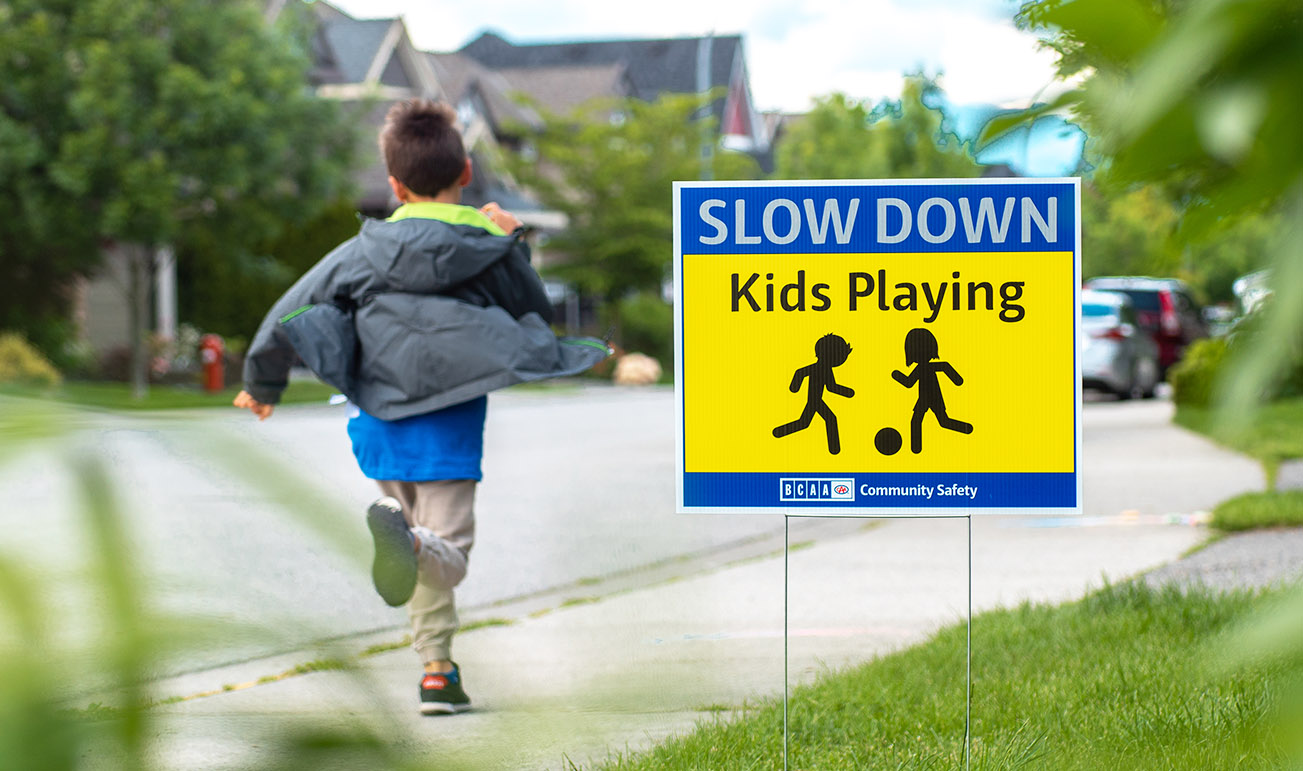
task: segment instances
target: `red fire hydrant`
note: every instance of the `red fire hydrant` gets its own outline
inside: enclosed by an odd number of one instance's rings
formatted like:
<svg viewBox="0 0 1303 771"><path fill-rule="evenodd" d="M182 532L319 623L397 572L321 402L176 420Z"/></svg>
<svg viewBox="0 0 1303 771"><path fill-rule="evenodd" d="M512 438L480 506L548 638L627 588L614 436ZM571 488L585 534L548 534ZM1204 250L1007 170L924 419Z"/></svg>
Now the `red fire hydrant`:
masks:
<svg viewBox="0 0 1303 771"><path fill-rule="evenodd" d="M215 334L206 334L201 337L199 345L203 372L205 391L212 393L220 391L224 388L224 344L222 338Z"/></svg>

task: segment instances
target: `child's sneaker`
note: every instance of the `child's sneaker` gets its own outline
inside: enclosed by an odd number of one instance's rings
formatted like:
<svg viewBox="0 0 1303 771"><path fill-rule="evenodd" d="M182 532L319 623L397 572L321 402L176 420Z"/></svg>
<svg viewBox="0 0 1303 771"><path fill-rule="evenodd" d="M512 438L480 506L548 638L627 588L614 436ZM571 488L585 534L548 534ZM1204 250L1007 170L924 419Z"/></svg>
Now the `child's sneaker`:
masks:
<svg viewBox="0 0 1303 771"><path fill-rule="evenodd" d="M453 714L471 709L470 701L461 684L459 667L454 662L452 672L443 673L425 673L420 683L420 711L425 715L442 714Z"/></svg>
<svg viewBox="0 0 1303 771"><path fill-rule="evenodd" d="M413 594L417 579L417 559L414 549L414 540L404 519L400 503L392 497L381 497L370 506L367 515L368 526L373 537L375 549L372 574L376 590L388 605L396 607L405 604Z"/></svg>

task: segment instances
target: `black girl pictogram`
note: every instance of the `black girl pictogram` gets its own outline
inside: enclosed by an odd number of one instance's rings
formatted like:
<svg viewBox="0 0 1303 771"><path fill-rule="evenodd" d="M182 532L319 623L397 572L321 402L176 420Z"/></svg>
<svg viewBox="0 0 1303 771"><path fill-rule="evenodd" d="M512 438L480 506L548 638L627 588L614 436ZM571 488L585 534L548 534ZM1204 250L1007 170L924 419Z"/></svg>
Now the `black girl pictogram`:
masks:
<svg viewBox="0 0 1303 771"><path fill-rule="evenodd" d="M822 417L826 426L828 449L831 454L839 454L840 446L836 416L823 400L824 389L847 398L855 396L852 388L838 385L835 381L832 370L845 362L852 349L844 339L834 334L826 334L815 343L816 362L796 370L790 385L790 392L795 393L800 391L803 380L809 379L806 407L798 419L773 429L773 436L782 437L807 428L816 413Z"/></svg>
<svg viewBox="0 0 1303 771"><path fill-rule="evenodd" d="M914 328L908 333L905 340L906 365L915 365L909 376L897 371L892 372L893 379L908 388L918 384L918 399L915 405L911 422L911 450L915 455L922 451L922 424L924 416L931 409L941 427L969 435L974 428L971 424L947 417L937 373L945 373L956 386L963 385L963 379L948 362L936 361L939 355L937 341L929 330L922 328Z"/></svg>

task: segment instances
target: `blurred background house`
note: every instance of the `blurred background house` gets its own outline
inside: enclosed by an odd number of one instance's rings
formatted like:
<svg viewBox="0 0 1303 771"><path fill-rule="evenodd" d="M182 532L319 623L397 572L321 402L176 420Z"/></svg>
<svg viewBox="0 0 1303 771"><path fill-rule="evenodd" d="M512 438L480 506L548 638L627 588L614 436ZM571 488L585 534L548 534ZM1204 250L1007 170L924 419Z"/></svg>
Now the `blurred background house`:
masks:
<svg viewBox="0 0 1303 771"><path fill-rule="evenodd" d="M444 101L455 107L476 175L464 194L464 203L476 207L493 200L517 214L532 229L536 268L545 269L550 261L564 257L548 253L547 238L568 226L564 214L548 209L513 179L499 159L505 151L531 157L530 134L541 129L544 114L566 115L582 105L606 98L613 106L609 119L620 121L619 99L653 100L666 93L720 93L708 109L717 129L704 153L716 147L753 155L765 171L773 169L773 136L778 120L755 111L740 35L651 40L611 40L518 45L488 31L456 52L427 52L416 49L402 18L358 19L325 1L267 0L265 14L268 24L294 13L307 29L312 63L308 83L319 97L340 101L359 122L360 156L355 175L354 209L366 217L385 217L396 207L375 138L388 109L396 102L419 97ZM82 339L98 353L129 344L122 259L110 252L100 273L82 284L74 314ZM166 249L156 259L153 281L153 330L159 338L174 339L180 311L176 261ZM565 327L574 330L588 317L587 304L567 285L549 278L545 283Z"/></svg>

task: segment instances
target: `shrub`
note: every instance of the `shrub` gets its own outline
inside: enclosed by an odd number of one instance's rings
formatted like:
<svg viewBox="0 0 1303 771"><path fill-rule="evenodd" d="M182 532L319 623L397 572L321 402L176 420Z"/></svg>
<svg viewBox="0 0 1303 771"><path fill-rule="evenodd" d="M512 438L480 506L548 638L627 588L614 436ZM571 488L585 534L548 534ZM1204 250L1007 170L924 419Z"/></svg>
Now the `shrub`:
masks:
<svg viewBox="0 0 1303 771"><path fill-rule="evenodd" d="M49 388L59 385L62 379L55 367L22 337L13 333L0 334L0 384L11 384Z"/></svg>
<svg viewBox="0 0 1303 771"><path fill-rule="evenodd" d="M1173 389L1173 399L1177 404L1200 407L1209 406L1215 399L1221 373L1231 367L1245 366L1250 357L1246 354L1261 345L1269 346L1273 355L1281 365L1268 380L1261 385L1257 395L1262 402L1272 402L1303 395L1303 345L1296 340L1284 343L1276 339L1267 328L1271 322L1272 300L1268 298L1253 312L1237 321L1225 338L1197 341L1188 347L1182 360L1168 373Z"/></svg>
<svg viewBox="0 0 1303 771"><path fill-rule="evenodd" d="M619 343L626 351L643 353L658 360L666 372L673 369L673 307L662 300L658 294L649 291L628 296L618 303L617 312L619 327Z"/></svg>
<svg viewBox="0 0 1303 771"><path fill-rule="evenodd" d="M1288 490L1281 492L1251 492L1240 495L1218 504L1213 513L1212 526L1225 531L1238 531L1262 528L1303 526L1303 490Z"/></svg>
<svg viewBox="0 0 1303 771"><path fill-rule="evenodd" d="M1258 308L1235 325L1229 338L1232 352L1258 345L1272 346L1273 354L1285 364L1264 386L1263 395L1268 401L1303 395L1303 348L1296 340L1290 344L1283 344L1278 340L1269 337L1270 333L1265 328L1269 322L1269 315L1273 310L1273 298L1268 298Z"/></svg>
<svg viewBox="0 0 1303 771"><path fill-rule="evenodd" d="M1220 372L1229 352L1229 345L1225 338L1205 338L1192 343L1186 350L1182 359L1170 371L1168 377L1173 389L1173 401L1180 405L1204 407L1211 403Z"/></svg>

